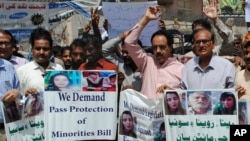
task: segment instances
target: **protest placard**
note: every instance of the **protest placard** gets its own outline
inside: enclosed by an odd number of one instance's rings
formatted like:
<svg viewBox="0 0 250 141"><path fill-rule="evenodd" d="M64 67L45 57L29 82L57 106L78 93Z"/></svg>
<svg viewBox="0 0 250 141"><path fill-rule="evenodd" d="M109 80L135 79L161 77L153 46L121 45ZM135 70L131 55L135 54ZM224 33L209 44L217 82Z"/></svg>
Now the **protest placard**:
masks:
<svg viewBox="0 0 250 141"><path fill-rule="evenodd" d="M117 83L116 74L114 71L48 71L45 80L45 86L46 86L44 95L45 105L45 136L46 140L60 141L63 140L79 140L102 139L115 139L117 126L117 91L116 87ZM61 81L57 82L54 81Z"/></svg>

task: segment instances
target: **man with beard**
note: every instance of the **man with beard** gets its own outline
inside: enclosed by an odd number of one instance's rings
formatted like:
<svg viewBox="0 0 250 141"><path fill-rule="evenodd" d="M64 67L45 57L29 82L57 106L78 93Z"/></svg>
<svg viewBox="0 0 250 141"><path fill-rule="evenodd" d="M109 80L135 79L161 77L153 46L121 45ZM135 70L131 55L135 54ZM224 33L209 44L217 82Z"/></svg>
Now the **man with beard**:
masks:
<svg viewBox="0 0 250 141"><path fill-rule="evenodd" d="M85 62L86 60L86 58L84 54L83 45L83 40L79 38L75 38L77 39L74 39L70 46L70 53L72 60L71 65L71 69L73 70L77 70L81 64Z"/></svg>
<svg viewBox="0 0 250 141"><path fill-rule="evenodd" d="M48 70L63 70L63 68L61 65L53 63L50 60L52 53L52 38L50 34L50 32L43 28L39 27L32 31L29 42L31 45L32 49L33 61L30 62L22 66L17 69L17 74L19 78L20 82L21 92L26 96L30 94L38 94L38 93L43 91L44 89L44 78L43 78L46 74L47 69Z"/></svg>
<svg viewBox="0 0 250 141"><path fill-rule="evenodd" d="M211 94L207 92L194 92L190 94L189 93L188 100L188 110L187 114L192 115L202 115L200 114L205 115L212 114L211 107L211 100L210 96Z"/></svg>
<svg viewBox="0 0 250 141"><path fill-rule="evenodd" d="M65 69L68 70L70 70L72 66L72 62L71 51L70 47L66 46L67 47L62 47L61 52L62 56L61 54L61 60L63 61Z"/></svg>
<svg viewBox="0 0 250 141"><path fill-rule="evenodd" d="M79 70L113 70L117 71L117 67L112 63L104 59L101 54L102 43L101 39L97 36L96 35L92 35L88 34L90 35L86 35L83 40L83 54L86 58L86 62L82 63L78 69Z"/></svg>
<svg viewBox="0 0 250 141"><path fill-rule="evenodd" d="M127 48L127 50L133 60L136 64L139 70L141 70L143 80L142 81L142 87L140 92L149 98L153 99L154 98L159 98L163 96L164 89L176 89L180 88L180 83L183 66L183 64L176 59L173 55L173 39L172 35L165 30L159 30L154 33L151 37L151 41L153 53L148 53L143 49L142 49L138 43L138 39L141 33L144 28L150 21L159 19L161 15L159 6L151 6L147 8L147 9L144 15L136 25L132 29L130 34L126 37L125 41L125 45Z"/></svg>
<svg viewBox="0 0 250 141"><path fill-rule="evenodd" d="M243 55L244 53L243 57L246 64L244 69L237 73L237 78L236 76L237 80L236 81L237 85L239 85L245 88L246 89L245 93L244 93L241 95L239 95L240 100L241 99L250 99L250 33L247 33L243 38Z"/></svg>
<svg viewBox="0 0 250 141"><path fill-rule="evenodd" d="M124 44L124 40L127 36L129 33L129 31L125 31L120 35L114 38L107 41L103 44L102 50L102 54L104 58L110 61L115 64L118 68L118 71L124 75L121 86L121 89L125 89L129 88L134 89L137 91L140 91L141 89L141 74L136 65L130 56L127 50L127 48ZM116 50L118 50L119 46L117 46L120 42L121 44L121 51L118 52L119 53L121 52L122 58L118 56ZM138 44L142 47L140 40L138 40ZM120 79L122 78L120 77L119 77Z"/></svg>

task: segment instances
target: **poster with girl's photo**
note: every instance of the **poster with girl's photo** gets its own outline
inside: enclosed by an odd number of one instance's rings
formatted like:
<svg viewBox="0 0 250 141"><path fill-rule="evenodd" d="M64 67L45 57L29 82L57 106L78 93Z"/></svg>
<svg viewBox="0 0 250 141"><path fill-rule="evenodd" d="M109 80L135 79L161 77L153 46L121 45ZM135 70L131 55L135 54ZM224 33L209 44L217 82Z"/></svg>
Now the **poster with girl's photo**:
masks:
<svg viewBox="0 0 250 141"><path fill-rule="evenodd" d="M145 141L161 141L166 139L164 131L165 131L165 127L164 122L164 117L163 113L162 100L161 98L157 99L149 99L139 92L132 89L128 89L121 91L120 97L119 112L118 138L118 140L122 140Z"/></svg>

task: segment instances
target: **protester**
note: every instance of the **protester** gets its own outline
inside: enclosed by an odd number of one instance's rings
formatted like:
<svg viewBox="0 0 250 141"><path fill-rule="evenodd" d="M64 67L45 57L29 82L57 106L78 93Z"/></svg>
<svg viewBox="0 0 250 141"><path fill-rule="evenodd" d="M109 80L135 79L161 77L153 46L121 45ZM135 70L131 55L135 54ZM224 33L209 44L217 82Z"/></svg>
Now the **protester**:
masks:
<svg viewBox="0 0 250 141"><path fill-rule="evenodd" d="M220 103L219 103L214 107L213 114L218 115L226 115L230 114L231 115L236 114L236 108L237 102L235 97L233 93L229 92L223 92L220 97Z"/></svg>
<svg viewBox="0 0 250 141"><path fill-rule="evenodd" d="M38 27L32 31L29 42L30 42L32 49L32 54L34 58L34 60L22 66L17 69L17 73L20 81L21 90L22 94L26 96L30 94L36 94L43 91L44 89L44 78L43 78L46 74L47 69L48 70L63 70L62 66L54 63L50 62L50 60L52 53L52 39L50 34L49 31L45 30L44 28Z"/></svg>
<svg viewBox="0 0 250 141"><path fill-rule="evenodd" d="M233 52L234 57L232 61L234 64L237 70L237 72L243 69L244 69L245 65L245 62L243 56L244 56L242 43L242 39L241 35L235 35L234 42L233 41L234 49L234 54Z"/></svg>
<svg viewBox="0 0 250 141"><path fill-rule="evenodd" d="M58 45L54 46L52 48L52 53L51 60L52 62L60 65L64 68L65 66L64 67L64 62L60 59L61 57L61 53L62 47Z"/></svg>
<svg viewBox="0 0 250 141"><path fill-rule="evenodd" d="M212 49L213 51L214 45L214 35L210 30L206 29L198 29L200 30L195 30L192 35L193 39L192 40L193 51L196 52L197 56L188 61L185 65L185 67L183 71L183 74L181 86L182 89L216 89L233 88L235 85L235 79L236 71L233 64L227 60L221 57L214 55ZM192 81L195 79L196 77L196 81Z"/></svg>
<svg viewBox="0 0 250 141"><path fill-rule="evenodd" d="M65 68L65 70L71 70L72 68L71 69L72 65L72 59L70 53L71 55L71 52L70 47L66 46L67 47L63 47L61 51L62 56L61 54L61 60L63 61Z"/></svg>
<svg viewBox="0 0 250 141"><path fill-rule="evenodd" d="M178 93L175 91L168 91L167 93L166 91L165 102L166 106L165 107L165 114L168 115L184 115L186 114L186 110L183 108L181 103L180 100Z"/></svg>
<svg viewBox="0 0 250 141"><path fill-rule="evenodd" d="M154 138L154 141L166 141L166 135L165 124L166 123L162 122L159 129L159 133L158 131Z"/></svg>
<svg viewBox="0 0 250 141"><path fill-rule="evenodd" d="M0 38L5 46L1 46L0 49L0 58L6 59L7 60L13 64L15 68L16 69L25 64L29 62L27 59L23 58L13 55L14 51L14 49L16 46L17 41L16 40L9 31L1 29L0 30Z"/></svg>
<svg viewBox="0 0 250 141"><path fill-rule="evenodd" d="M180 87L180 82L182 74L183 64L176 59L173 55L173 39L172 35L165 30L160 30L156 32L152 35L151 39L153 54L147 53L138 45L138 39L143 29L151 20L155 20L159 19L161 14L159 6L151 6L147 8L147 9L144 15L140 20L133 28L130 33L125 40L125 44L130 55L133 60L141 71L143 80L142 85L141 93L150 98L158 98L162 97L163 91L165 89L175 89Z"/></svg>
<svg viewBox="0 0 250 141"><path fill-rule="evenodd" d="M135 132L134 131L134 119L130 111L123 111L123 112L120 118L120 132L119 132L121 135L130 136L134 138L137 138L137 136Z"/></svg>
<svg viewBox="0 0 250 141"><path fill-rule="evenodd" d="M237 78L236 81L237 85L239 85L243 87L245 89L246 89L245 93L240 94L238 93L239 98L242 99L250 99L250 86L249 88L250 80L250 33L248 33L244 35L242 43L243 47L243 54L244 54L243 56L245 63L246 64L244 69L238 72L236 78Z"/></svg>
<svg viewBox="0 0 250 141"><path fill-rule="evenodd" d="M1 99L5 107L5 111L4 109L5 114L6 122L9 122L17 120L21 117L20 116L16 110L13 112L12 108L13 108L13 106L16 108L15 102L18 98L21 98L21 96L19 92L20 86L20 84L15 70L12 64L9 62L3 59L0 59L0 89L1 87L0 92ZM2 109L0 112L0 140L6 141L5 131L4 120ZM10 38L2 38L0 33L0 48L7 45L10 44L10 40L7 40ZM0 108L2 108L1 106L0 104ZM10 107L8 106L12 106L12 107ZM10 115L12 116L7 116Z"/></svg>
<svg viewBox="0 0 250 141"><path fill-rule="evenodd" d="M194 93L190 93L188 97L188 111L187 111L189 115L208 115L212 114L211 107L211 100L210 96L211 94L207 92L192 92Z"/></svg>
<svg viewBox="0 0 250 141"><path fill-rule="evenodd" d="M141 89L141 74L137 67L135 63L130 56L127 50L127 48L124 44L124 39L126 38L129 33L129 31L126 31L124 32L118 36L105 42L103 45L102 50L102 56L113 63L118 67L118 71L124 74L124 79L121 85L121 89L123 90L129 88L135 89L136 91L140 91ZM116 50L117 46L120 42L121 44L121 48L122 58L121 58L117 55ZM140 40L138 40L139 45L142 47Z"/></svg>
<svg viewBox="0 0 250 141"><path fill-rule="evenodd" d="M72 60L71 69L73 70L77 70L81 64L85 62L86 61L86 57L84 55L83 44L83 40L78 38L74 39L70 46L70 51Z"/></svg>
<svg viewBox="0 0 250 141"><path fill-rule="evenodd" d="M85 58L86 56L87 61L84 63L82 63L78 69L81 70L113 70L117 71L117 66L116 66L112 63L103 58L101 54L102 43L99 37L98 37L94 35L87 35L83 40L83 51Z"/></svg>

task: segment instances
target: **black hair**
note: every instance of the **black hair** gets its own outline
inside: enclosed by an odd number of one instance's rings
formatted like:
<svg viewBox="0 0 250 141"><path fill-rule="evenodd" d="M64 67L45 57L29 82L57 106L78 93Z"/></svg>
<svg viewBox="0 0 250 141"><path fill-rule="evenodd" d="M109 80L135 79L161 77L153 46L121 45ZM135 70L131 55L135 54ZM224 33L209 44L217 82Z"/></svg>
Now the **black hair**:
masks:
<svg viewBox="0 0 250 141"><path fill-rule="evenodd" d="M31 43L32 48L33 48L35 40L43 39L49 41L50 46L52 49L53 41L51 35L49 31L41 27L37 27L39 28L34 29L31 33L29 41L30 45Z"/></svg>
<svg viewBox="0 0 250 141"><path fill-rule="evenodd" d="M71 43L69 47L70 47L70 51L72 52L72 47L75 46L81 48L83 48L84 43L82 38L78 38L74 39L72 43Z"/></svg>
<svg viewBox="0 0 250 141"><path fill-rule="evenodd" d="M58 45L54 46L52 47L54 48L52 48L54 56L56 56L61 53L62 47Z"/></svg>
<svg viewBox="0 0 250 141"><path fill-rule="evenodd" d="M173 35L169 32L166 30L161 30L163 29L159 30L153 33L153 35L151 37L151 44L152 42L152 41L155 36L162 35L166 37L167 41L167 45L172 49L171 54L175 53L174 52L173 45L174 41L173 40Z"/></svg>
<svg viewBox="0 0 250 141"><path fill-rule="evenodd" d="M61 48L61 54L62 54L67 50L69 50L71 53L71 48L69 46L65 46Z"/></svg>
<svg viewBox="0 0 250 141"><path fill-rule="evenodd" d="M159 129L160 131L165 130L165 122L162 122Z"/></svg>
<svg viewBox="0 0 250 141"><path fill-rule="evenodd" d="M68 75L66 73L60 72L58 73L57 73L52 76L51 77L49 82L49 86L48 86L47 90L51 90L54 91L52 90L56 91L60 91L60 89L56 86L55 86L54 82L54 78L61 75L66 77L67 78L69 82L68 86L72 84L72 82Z"/></svg>
<svg viewBox="0 0 250 141"><path fill-rule="evenodd" d="M212 29L212 27L210 23L207 19L203 18L199 18L201 19L198 19L194 21L193 20L192 27L193 32L194 31L195 26L200 25L206 29L211 31Z"/></svg>
<svg viewBox="0 0 250 141"><path fill-rule="evenodd" d="M194 41L194 36L199 32L205 30L211 33L211 40L214 44L215 40L215 35L211 30L205 29L196 29L198 30L194 30L191 35L191 42L193 45Z"/></svg>
<svg viewBox="0 0 250 141"><path fill-rule="evenodd" d="M86 35L83 39L82 37L83 41L83 47L84 47L90 44L94 46L93 47L97 49L98 50L100 50L102 47L102 41L98 36L90 34Z"/></svg>
<svg viewBox="0 0 250 141"><path fill-rule="evenodd" d="M153 39L153 38L158 35L162 35L166 37L168 46L172 47L173 43L173 37L171 33L166 30L159 30L155 32L154 32L152 36L151 37L151 43Z"/></svg>
<svg viewBox="0 0 250 141"><path fill-rule="evenodd" d="M220 97L220 101L221 101L229 97L232 97L234 101L234 104L233 109L236 109L236 99L233 93L229 92L223 92Z"/></svg>

